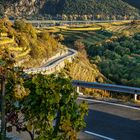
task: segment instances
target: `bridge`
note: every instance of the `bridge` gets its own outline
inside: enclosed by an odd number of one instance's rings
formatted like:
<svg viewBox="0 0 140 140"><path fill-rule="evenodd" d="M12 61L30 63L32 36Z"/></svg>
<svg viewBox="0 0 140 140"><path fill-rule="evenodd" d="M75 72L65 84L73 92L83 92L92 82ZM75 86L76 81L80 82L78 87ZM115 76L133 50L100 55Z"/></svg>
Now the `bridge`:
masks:
<svg viewBox="0 0 140 140"><path fill-rule="evenodd" d="M34 27L41 28L45 28L51 26L59 26L68 25L72 25L87 24L99 23L103 23L118 22L130 22L133 20L74 20L70 21L62 20L27 20L24 22L31 23ZM14 22L13 20L12 22Z"/></svg>
<svg viewBox="0 0 140 140"><path fill-rule="evenodd" d="M137 100L137 96L140 95L140 88L125 86L120 85L108 84L99 83L95 82L90 82L82 81L74 80L76 81L72 81L72 85L77 87L77 92L79 92L79 87L92 88L96 89L100 89L110 91L118 92L123 93L127 93L132 94L134 95L134 99L135 101Z"/></svg>

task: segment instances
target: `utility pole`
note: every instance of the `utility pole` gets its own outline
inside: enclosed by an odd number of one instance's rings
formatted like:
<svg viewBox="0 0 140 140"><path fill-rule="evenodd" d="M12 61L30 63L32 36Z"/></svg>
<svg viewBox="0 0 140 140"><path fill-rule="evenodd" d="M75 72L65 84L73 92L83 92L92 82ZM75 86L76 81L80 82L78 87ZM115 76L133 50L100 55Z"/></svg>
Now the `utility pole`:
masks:
<svg viewBox="0 0 140 140"><path fill-rule="evenodd" d="M1 81L1 92L2 90L1 97L1 140L5 140L6 134L6 126L5 111L5 106L6 108L5 103L5 86L6 82L5 84L6 78L5 74L2 74L4 75L0 75L2 76Z"/></svg>

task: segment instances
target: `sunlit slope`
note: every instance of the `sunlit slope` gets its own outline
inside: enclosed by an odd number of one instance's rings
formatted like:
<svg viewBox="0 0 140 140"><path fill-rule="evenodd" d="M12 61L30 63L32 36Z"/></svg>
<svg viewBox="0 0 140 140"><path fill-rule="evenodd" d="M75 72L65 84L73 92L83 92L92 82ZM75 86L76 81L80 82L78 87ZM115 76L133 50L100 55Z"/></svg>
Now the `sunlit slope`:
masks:
<svg viewBox="0 0 140 140"><path fill-rule="evenodd" d="M117 37L124 35L133 35L136 33L140 32L140 21L121 21L121 22L103 23L98 23L91 25L74 26L66 27L68 26L60 27L50 27L48 31L50 32L57 33L55 34L60 33L64 36L65 40L63 41L67 44L71 44L74 43L75 40L79 40L85 44L86 46L95 44L100 44L107 41L112 40Z"/></svg>
<svg viewBox="0 0 140 140"><path fill-rule="evenodd" d="M74 59L73 63L67 63L67 64L64 69L63 72L69 76L74 80L79 80L93 82L98 82L102 83L109 82L105 76L103 76L99 70L99 69L95 64L91 64L88 59L84 54L80 53L79 53L77 57L75 58L77 59ZM109 97L110 94L107 92L102 90L94 89L82 89L82 92L85 94L89 94L95 97Z"/></svg>
<svg viewBox="0 0 140 140"><path fill-rule="evenodd" d="M41 65L42 61L45 59L49 58L54 55L61 50L63 50L64 49L62 45L58 41L58 40L51 36L49 33L45 32L37 32L37 31L31 24L27 24L23 21L17 21L13 24L6 19L4 19L0 21L0 47L8 50L14 55L17 62L18 63L23 65L21 66L29 67L33 67Z"/></svg>
<svg viewBox="0 0 140 140"><path fill-rule="evenodd" d="M80 53L79 53L77 57L74 61L74 62L70 64L68 63L65 69L73 79L78 80L91 81L96 82L94 81L102 82L106 80L104 76L101 74L96 65L94 65L90 64L90 63L87 57L84 55Z"/></svg>
<svg viewBox="0 0 140 140"><path fill-rule="evenodd" d="M102 30L98 31L66 31L62 32L64 31L60 32L65 36L66 40L66 42L70 42L72 41L79 40L84 43L88 45L89 44L95 44L103 41L111 37L112 34L108 32L104 31L100 31Z"/></svg>
<svg viewBox="0 0 140 140"><path fill-rule="evenodd" d="M103 25L103 26L107 31L119 33L125 33L132 34L139 33L140 31L140 21L134 21L127 23L123 23L117 24L115 23Z"/></svg>

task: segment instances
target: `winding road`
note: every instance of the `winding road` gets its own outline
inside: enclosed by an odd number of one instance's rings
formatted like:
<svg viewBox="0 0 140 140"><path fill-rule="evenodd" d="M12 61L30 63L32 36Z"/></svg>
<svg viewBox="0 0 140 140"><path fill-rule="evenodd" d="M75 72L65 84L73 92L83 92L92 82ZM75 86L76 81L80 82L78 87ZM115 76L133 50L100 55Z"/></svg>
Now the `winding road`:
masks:
<svg viewBox="0 0 140 140"><path fill-rule="evenodd" d="M45 64L41 67L48 67L56 63L61 60L63 61L67 56L70 56L74 54L75 53L77 52L73 52L75 51L69 49L68 51L69 52L65 54L52 60L48 62L46 63L48 64Z"/></svg>
<svg viewBox="0 0 140 140"><path fill-rule="evenodd" d="M116 103L111 103L109 102L96 100L84 98L80 98L79 97L78 102L84 101L83 100L87 102L89 106L89 113L87 117L85 117L85 118L87 125L85 129L79 134L79 139L82 140L140 140L140 106L135 107L135 106L124 105Z"/></svg>
<svg viewBox="0 0 140 140"><path fill-rule="evenodd" d="M63 55L53 59L48 62L42 66L37 68L32 68L24 70L24 72L29 74L32 73L40 73L40 72L49 70L55 67L65 60L67 60L69 58L74 57L77 53L77 51L72 49L68 48L68 52L67 53Z"/></svg>

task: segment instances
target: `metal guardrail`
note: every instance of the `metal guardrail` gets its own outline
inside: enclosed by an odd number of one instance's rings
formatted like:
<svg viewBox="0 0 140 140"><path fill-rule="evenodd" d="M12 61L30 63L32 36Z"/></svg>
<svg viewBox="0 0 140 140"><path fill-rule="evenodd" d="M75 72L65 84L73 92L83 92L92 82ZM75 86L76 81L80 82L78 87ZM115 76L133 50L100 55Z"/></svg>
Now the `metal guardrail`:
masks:
<svg viewBox="0 0 140 140"><path fill-rule="evenodd" d="M72 85L74 86L81 87L90 88L99 89L111 91L125 93L133 94L136 95L134 94L140 95L140 88L126 86L118 85L110 84L106 84L94 82L89 82L74 80L73 82L72 80Z"/></svg>
<svg viewBox="0 0 140 140"><path fill-rule="evenodd" d="M32 68L24 70L25 73L38 73L49 70L52 68L57 67L55 66L59 65L59 63L63 62L63 61L75 56L77 53L77 51L73 49L68 48L70 49L67 50L72 52L73 53L59 60L53 64L49 66L44 67L46 66L37 68Z"/></svg>

